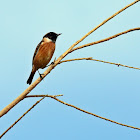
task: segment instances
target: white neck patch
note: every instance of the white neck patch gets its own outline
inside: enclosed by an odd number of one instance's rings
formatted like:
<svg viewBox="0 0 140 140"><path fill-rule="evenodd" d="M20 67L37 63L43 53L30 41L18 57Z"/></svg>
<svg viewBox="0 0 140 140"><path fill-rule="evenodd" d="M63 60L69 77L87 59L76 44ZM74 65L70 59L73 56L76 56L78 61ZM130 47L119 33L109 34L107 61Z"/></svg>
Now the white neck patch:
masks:
<svg viewBox="0 0 140 140"><path fill-rule="evenodd" d="M47 42L52 42L52 40L47 37L46 39L46 37L42 39L44 40L42 41Z"/></svg>

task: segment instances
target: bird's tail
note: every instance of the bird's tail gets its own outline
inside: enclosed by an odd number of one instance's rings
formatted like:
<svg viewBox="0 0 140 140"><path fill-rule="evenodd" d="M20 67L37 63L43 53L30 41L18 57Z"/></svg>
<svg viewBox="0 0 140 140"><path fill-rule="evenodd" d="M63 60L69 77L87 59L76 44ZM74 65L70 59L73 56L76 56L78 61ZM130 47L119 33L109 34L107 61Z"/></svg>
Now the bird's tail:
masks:
<svg viewBox="0 0 140 140"><path fill-rule="evenodd" d="M36 71L34 71L32 70L30 75L27 81L27 85L28 83L30 85L33 79L34 75Z"/></svg>

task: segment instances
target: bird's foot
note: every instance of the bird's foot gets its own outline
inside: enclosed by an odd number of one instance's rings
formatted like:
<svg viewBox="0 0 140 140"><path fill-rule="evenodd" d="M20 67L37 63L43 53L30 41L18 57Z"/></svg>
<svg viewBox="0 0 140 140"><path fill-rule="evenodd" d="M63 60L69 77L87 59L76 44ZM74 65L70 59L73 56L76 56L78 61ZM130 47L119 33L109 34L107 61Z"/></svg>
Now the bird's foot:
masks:
<svg viewBox="0 0 140 140"><path fill-rule="evenodd" d="M50 65L53 65L55 63L56 59L56 56L53 62L52 61Z"/></svg>
<svg viewBox="0 0 140 140"><path fill-rule="evenodd" d="M48 67L49 67L49 66L54 64L54 62L51 62L51 64L45 66Z"/></svg>
<svg viewBox="0 0 140 140"><path fill-rule="evenodd" d="M50 65L53 65L55 63L56 59L56 56L53 62L52 61Z"/></svg>
<svg viewBox="0 0 140 140"><path fill-rule="evenodd" d="M40 72L38 71L40 78L43 79L42 75L43 75L45 74L40 74Z"/></svg>
<svg viewBox="0 0 140 140"><path fill-rule="evenodd" d="M40 78L43 79L42 75L45 75L43 74L39 74Z"/></svg>
<svg viewBox="0 0 140 140"><path fill-rule="evenodd" d="M50 65L53 65L55 63L53 62L52 61Z"/></svg>

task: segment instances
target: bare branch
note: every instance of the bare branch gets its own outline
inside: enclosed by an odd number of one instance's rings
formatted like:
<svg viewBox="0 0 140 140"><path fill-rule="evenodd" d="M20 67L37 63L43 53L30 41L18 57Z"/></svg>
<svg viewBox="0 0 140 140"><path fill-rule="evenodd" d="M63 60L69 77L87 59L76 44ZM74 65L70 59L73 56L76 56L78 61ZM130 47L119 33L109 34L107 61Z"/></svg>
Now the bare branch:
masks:
<svg viewBox="0 0 140 140"><path fill-rule="evenodd" d="M46 97L50 97L55 98L55 97L64 96L61 94L57 95L30 95L26 96L26 98L33 97L43 97L39 100L30 108L17 120L5 131L1 134L3 135L0 135L0 140L13 126L17 123L28 113L39 103Z"/></svg>
<svg viewBox="0 0 140 140"><path fill-rule="evenodd" d="M140 30L140 27L138 27L136 28L130 29L123 32L119 33L107 38L97 41L83 45L72 49L70 52L70 53L76 50L81 49L85 47L86 47L97 44L107 41L108 41L112 39L120 36L121 35L134 31Z"/></svg>
<svg viewBox="0 0 140 140"><path fill-rule="evenodd" d="M49 95L41 95L41 97L49 97L67 106L69 106L76 109L85 113L96 117L110 122L123 126L135 129L140 130L140 128L139 128L132 126L131 126L124 124L111 120L104 117L102 117L93 113L86 111L73 105L67 103L51 95L47 96ZM32 96L26 96L29 97L40 97L40 95L34 95Z"/></svg>
<svg viewBox="0 0 140 140"><path fill-rule="evenodd" d="M51 72L51 70L55 68L58 64L72 49L78 44L82 41L88 36L95 31L100 27L110 20L111 19L120 13L125 10L129 7L133 5L138 2L139 2L139 0L135 0L135 1L128 5L123 8L114 14L110 17L105 20L100 24L93 29L84 36L79 40L76 42L65 52L56 60L54 64L49 66L47 70L45 71L43 76L41 77L43 78L39 78L33 83L21 94L12 102L3 109L0 112L0 117L2 117L4 115L10 110L17 104L26 97L27 94L31 92L30 91L34 89L42 80L47 75Z"/></svg>
<svg viewBox="0 0 140 140"><path fill-rule="evenodd" d="M92 113L79 108L75 106L62 101L62 100L57 99L59 98L51 97L52 98L57 101L63 104L71 107L83 112L87 114L89 114L96 117L110 122L123 126L135 129L140 130L140 128L135 127L124 124L111 120L104 117L102 117L98 115Z"/></svg>
<svg viewBox="0 0 140 140"><path fill-rule="evenodd" d="M69 62L79 60L93 60L94 61L106 63L116 65L119 67L120 66L134 69L140 70L140 68L130 66L121 64L119 63L110 62L96 59L94 59L91 57L87 58L79 58L66 60L61 61L59 64L66 62Z"/></svg>
<svg viewBox="0 0 140 140"><path fill-rule="evenodd" d="M26 98L33 97L56 97L63 96L63 94L59 94L61 95L30 95L26 96Z"/></svg>
<svg viewBox="0 0 140 140"><path fill-rule="evenodd" d="M66 60L60 61L59 64L66 62L74 61L79 60L92 60L92 57L87 57L89 58L78 58Z"/></svg>
<svg viewBox="0 0 140 140"><path fill-rule="evenodd" d="M57 98L56 97L60 96L64 96L62 94L58 95L30 95L26 96L26 98L35 97L44 97L42 98L38 101L29 109L17 120L3 133L2 134L1 136L0 134L0 140L14 125L18 122L30 111L32 110L30 109L32 109L41 101L46 97L49 97L67 106L69 106L85 113L96 117L110 122L123 126L135 129L140 130L140 128L139 128L132 126L131 126L124 124L111 120L104 117L102 117L98 115L92 113L79 108L73 105L67 103L61 100L60 100Z"/></svg>
<svg viewBox="0 0 140 140"><path fill-rule="evenodd" d="M29 112L39 103L46 97L41 98L39 101L38 101L29 109L17 120L5 131L1 134L3 135L0 135L0 139L14 126L16 124Z"/></svg>

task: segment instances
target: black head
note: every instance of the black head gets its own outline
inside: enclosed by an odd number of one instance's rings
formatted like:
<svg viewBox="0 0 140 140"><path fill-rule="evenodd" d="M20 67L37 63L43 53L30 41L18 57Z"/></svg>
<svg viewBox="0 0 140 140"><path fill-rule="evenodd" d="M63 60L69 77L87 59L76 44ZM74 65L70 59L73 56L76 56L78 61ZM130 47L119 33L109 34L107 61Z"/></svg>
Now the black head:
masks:
<svg viewBox="0 0 140 140"><path fill-rule="evenodd" d="M43 38L48 38L52 40L54 42L55 42L58 36L62 34L57 34L53 32L50 32L46 34Z"/></svg>

